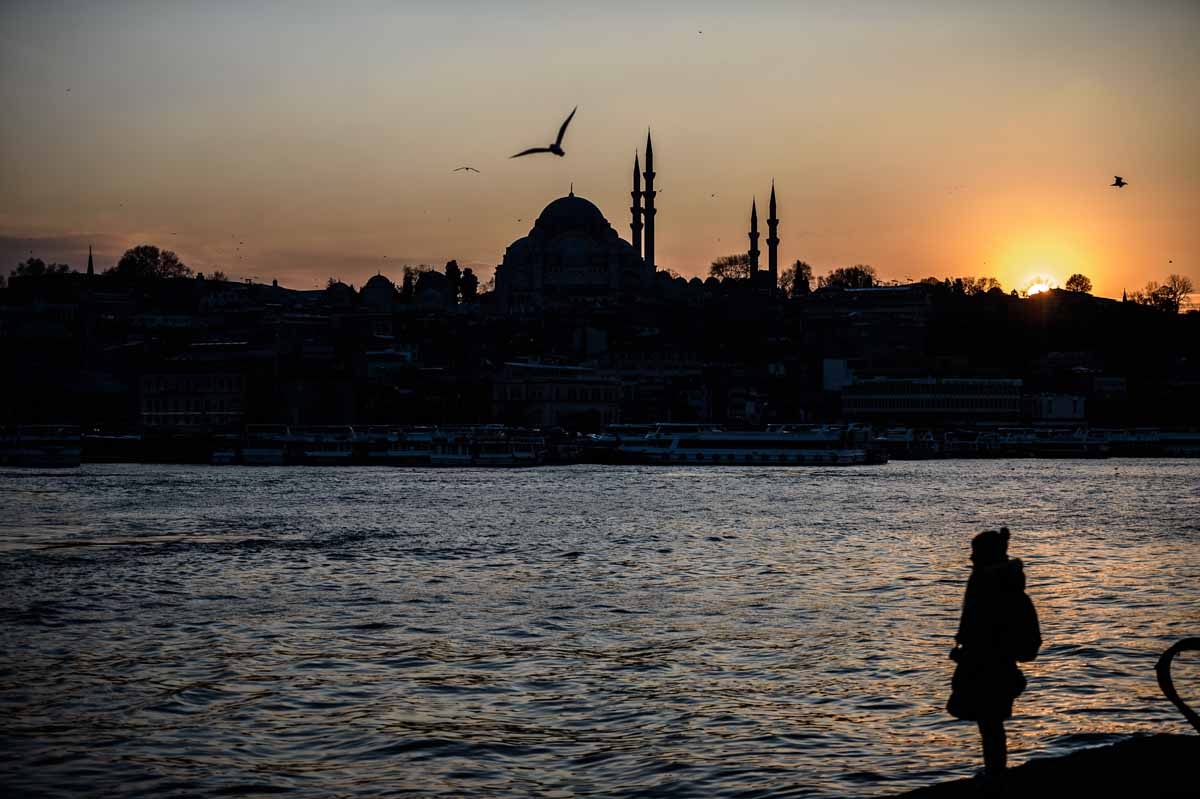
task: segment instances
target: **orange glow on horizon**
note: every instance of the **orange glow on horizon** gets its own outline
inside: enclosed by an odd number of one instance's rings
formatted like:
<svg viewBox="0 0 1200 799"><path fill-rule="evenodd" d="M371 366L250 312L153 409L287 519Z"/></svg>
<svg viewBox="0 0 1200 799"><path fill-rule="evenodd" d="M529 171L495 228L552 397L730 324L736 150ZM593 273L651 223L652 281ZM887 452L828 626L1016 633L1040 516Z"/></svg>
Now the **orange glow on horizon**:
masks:
<svg viewBox="0 0 1200 799"><path fill-rule="evenodd" d="M1025 290L1026 296L1031 297L1058 287L1053 278L1039 277L1033 279L1027 286Z"/></svg>
<svg viewBox="0 0 1200 799"><path fill-rule="evenodd" d="M750 203L758 201L760 234L766 237L765 206L773 183L778 189L780 270L803 259L818 277L838 267L869 263L886 282L992 276L1008 291L1035 288L1035 277L1051 273L1050 287L1078 272L1090 278L1096 295L1116 298L1176 272L1200 280L1200 161L1197 157L1200 7L1193 3L1115 4L1081 15L1069 3L957 4L707 4L702 34L672 10L619 2L589 7L588 13L548 15L530 0L480 6L466 21L453 4L361 4L352 14L318 4L298 11L231 4L6 4L0 7L0 30L22 32L0 52L0 92L17 124L0 131L0 274L30 256L83 269L92 248L97 270L108 269L131 247L145 243L173 250L192 269L305 289L323 286L330 276L358 286L378 272L400 282L404 265L469 265L485 285L510 244L527 233L542 208L571 189L596 204L621 238L630 239L631 165L652 128L656 161L656 266L705 278L713 259L747 251ZM508 158L548 137L576 105L562 157Z"/></svg>

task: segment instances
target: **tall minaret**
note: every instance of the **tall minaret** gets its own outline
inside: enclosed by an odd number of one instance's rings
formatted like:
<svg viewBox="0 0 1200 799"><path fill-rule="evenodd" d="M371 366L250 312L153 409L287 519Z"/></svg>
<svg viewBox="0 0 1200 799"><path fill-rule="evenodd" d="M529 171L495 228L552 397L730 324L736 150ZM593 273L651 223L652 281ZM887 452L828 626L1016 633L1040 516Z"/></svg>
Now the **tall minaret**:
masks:
<svg viewBox="0 0 1200 799"><path fill-rule="evenodd" d="M778 249L779 239L777 233L778 219L777 219L775 190L773 180L769 204L768 231L768 270L770 277L770 287L773 292L778 285Z"/></svg>
<svg viewBox="0 0 1200 799"><path fill-rule="evenodd" d="M759 235L757 225L757 221L756 200L752 200L751 227L749 234L750 247L748 252L750 260L750 270L752 279L757 274L759 266L759 258L760 252L758 248L758 241Z"/></svg>
<svg viewBox="0 0 1200 799"><path fill-rule="evenodd" d="M640 167L638 157L635 151L635 163L633 169L633 188L631 194L633 204L630 209L632 217L631 222L632 242L635 252L635 256L640 260L642 256L642 234L641 183Z"/></svg>
<svg viewBox="0 0 1200 799"><path fill-rule="evenodd" d="M91 245L89 245L89 253L86 273L89 277L94 275L94 266L93 262L92 249Z"/></svg>
<svg viewBox="0 0 1200 799"><path fill-rule="evenodd" d="M646 149L647 159L643 175L645 179L645 189L642 195L645 201L642 212L644 219L644 260L652 272L655 268L654 220L656 212L654 205L655 192L653 186L654 177L652 144L649 129L648 131Z"/></svg>

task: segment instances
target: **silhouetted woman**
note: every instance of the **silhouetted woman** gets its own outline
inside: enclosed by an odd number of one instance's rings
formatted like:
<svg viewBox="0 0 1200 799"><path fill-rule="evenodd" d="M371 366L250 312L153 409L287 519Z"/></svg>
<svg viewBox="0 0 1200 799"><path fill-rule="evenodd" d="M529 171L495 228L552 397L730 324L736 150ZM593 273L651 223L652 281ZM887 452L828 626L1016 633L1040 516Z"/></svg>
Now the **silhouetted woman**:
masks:
<svg viewBox="0 0 1200 799"><path fill-rule="evenodd" d="M985 531L972 539L972 570L965 593L960 624L956 637L957 644L949 656L958 664L953 675L951 695L947 705L948 713L960 719L976 721L981 734L986 777L997 777L1005 771L1007 754L1004 721L1012 716L1013 701L1026 688L1026 679L1015 663L1035 659L1041 640L1036 611L1025 591L1025 577L1021 560L1007 558L1008 528L998 531Z"/></svg>

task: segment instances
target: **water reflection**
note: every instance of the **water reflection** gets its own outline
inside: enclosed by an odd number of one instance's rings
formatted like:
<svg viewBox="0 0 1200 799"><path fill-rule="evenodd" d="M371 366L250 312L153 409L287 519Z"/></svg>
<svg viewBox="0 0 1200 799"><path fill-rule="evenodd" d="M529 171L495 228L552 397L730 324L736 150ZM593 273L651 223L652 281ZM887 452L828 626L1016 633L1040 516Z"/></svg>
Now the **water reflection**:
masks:
<svg viewBox="0 0 1200 799"><path fill-rule="evenodd" d="M971 772L977 760L977 732L943 713L951 665L945 658L957 620L972 534L1005 523L1016 532L1046 641L1009 730L1012 761L1144 730L1189 730L1153 684L1153 663L1166 644L1195 631L1200 565L1200 463L1125 461L1118 479L1104 462L899 462L877 470L565 469L526 472L200 468L88 467L75 474L5 473L1 483L0 698L6 714L0 784L67 795L83 784L123 791L286 789L305 795L370 795L403 789L431 794L731 796L761 794L871 795ZM1183 655L1175 664L1181 694L1200 696L1186 680Z"/></svg>

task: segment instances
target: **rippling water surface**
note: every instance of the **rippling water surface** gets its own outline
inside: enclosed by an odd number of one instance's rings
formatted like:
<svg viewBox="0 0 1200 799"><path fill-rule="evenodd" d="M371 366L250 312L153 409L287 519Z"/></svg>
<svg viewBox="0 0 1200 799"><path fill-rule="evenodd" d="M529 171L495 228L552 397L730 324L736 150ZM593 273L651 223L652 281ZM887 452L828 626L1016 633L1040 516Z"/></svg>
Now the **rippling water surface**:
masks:
<svg viewBox="0 0 1200 799"><path fill-rule="evenodd" d="M372 796L389 793L435 796L835 796L883 794L973 772L979 760L976 731L943 712L952 665L947 659L968 567L970 536L1005 523L1015 531L1011 554L1024 558L1046 641L1009 731L1015 761L1146 732L1190 729L1156 690L1152 664L1166 644L1200 629L1200 461L1110 461L896 462L883 467L812 469L567 467L521 471L91 465L67 472L0 471L0 788L29 795L221 795ZM1182 689L1200 697L1197 663L1177 660Z"/></svg>

